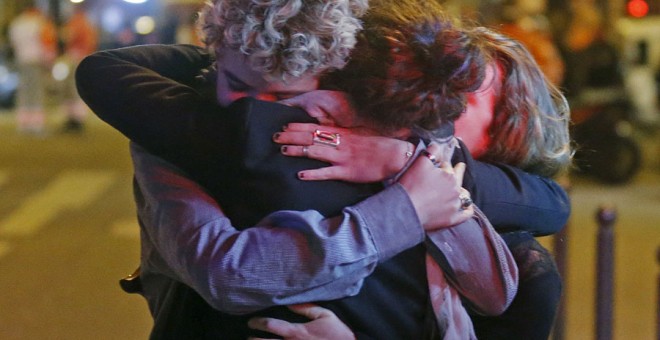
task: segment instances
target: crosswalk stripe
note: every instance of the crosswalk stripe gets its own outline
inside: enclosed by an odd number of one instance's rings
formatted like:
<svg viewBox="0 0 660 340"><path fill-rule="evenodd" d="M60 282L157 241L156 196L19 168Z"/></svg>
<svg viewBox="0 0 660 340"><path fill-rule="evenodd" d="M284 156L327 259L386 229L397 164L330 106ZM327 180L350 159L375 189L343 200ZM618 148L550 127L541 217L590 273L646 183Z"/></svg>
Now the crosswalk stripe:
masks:
<svg viewBox="0 0 660 340"><path fill-rule="evenodd" d="M42 190L24 200L20 206L0 222L0 236L28 236L37 232L47 223L62 211L68 209L80 209L94 200L112 184L116 176L114 172L108 171L70 170L62 173L55 178Z"/></svg>

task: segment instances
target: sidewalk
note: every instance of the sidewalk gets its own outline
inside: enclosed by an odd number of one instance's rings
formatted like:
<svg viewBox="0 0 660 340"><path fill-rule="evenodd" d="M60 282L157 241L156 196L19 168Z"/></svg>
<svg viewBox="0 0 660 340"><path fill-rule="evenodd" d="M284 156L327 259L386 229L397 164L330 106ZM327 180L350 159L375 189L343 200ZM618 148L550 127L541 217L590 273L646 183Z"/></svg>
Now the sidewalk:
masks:
<svg viewBox="0 0 660 340"><path fill-rule="evenodd" d="M653 136L647 135L639 138L643 147L644 161L643 169L630 183L620 186L605 186L589 178L573 176L571 197L573 209L567 236L568 248L568 272L565 278L566 339L595 339L596 245L598 229L596 219L596 211L602 204L613 205L619 214L614 226L614 266L615 270L614 291L614 320L613 331L614 339L657 339L656 314L660 265L657 261L657 252L660 248L660 132ZM552 240L550 236L541 241L551 249Z"/></svg>

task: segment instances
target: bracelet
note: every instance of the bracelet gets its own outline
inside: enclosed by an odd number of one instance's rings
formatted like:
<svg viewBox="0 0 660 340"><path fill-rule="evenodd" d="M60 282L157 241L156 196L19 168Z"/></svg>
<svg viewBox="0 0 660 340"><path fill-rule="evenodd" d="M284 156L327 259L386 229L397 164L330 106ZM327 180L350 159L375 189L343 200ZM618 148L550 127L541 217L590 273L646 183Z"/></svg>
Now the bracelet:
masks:
<svg viewBox="0 0 660 340"><path fill-rule="evenodd" d="M406 158L407 160L411 158L414 152L414 145L413 147L412 143L406 142L407 150L405 153Z"/></svg>
<svg viewBox="0 0 660 340"><path fill-rule="evenodd" d="M397 180L402 175L404 170L408 167L415 152L415 147L414 143L406 142L406 147L407 149L404 154L405 158L405 162L403 164L401 168L391 169L395 171L395 173L391 176L385 179L386 183L390 183L390 184Z"/></svg>

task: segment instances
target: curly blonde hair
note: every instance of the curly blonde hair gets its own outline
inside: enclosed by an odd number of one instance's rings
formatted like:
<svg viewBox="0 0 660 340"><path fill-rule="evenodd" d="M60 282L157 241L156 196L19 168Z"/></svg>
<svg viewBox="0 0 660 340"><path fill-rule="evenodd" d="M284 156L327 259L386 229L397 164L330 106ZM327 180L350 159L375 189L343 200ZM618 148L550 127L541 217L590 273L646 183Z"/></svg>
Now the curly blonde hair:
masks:
<svg viewBox="0 0 660 340"><path fill-rule="evenodd" d="M245 54L252 68L273 79L285 80L291 77L299 77L303 75L319 75L326 71L344 67L351 52L356 43L356 35L362 28L360 18L368 9L368 0L210 0L201 10L198 25L201 32L202 40L208 48L215 49L226 47Z"/></svg>

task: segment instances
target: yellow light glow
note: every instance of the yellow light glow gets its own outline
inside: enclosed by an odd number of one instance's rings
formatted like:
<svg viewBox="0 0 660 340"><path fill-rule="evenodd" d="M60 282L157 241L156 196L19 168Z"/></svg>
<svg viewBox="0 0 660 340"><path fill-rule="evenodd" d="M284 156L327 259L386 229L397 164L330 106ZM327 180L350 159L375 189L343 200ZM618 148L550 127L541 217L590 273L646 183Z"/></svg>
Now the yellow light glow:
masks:
<svg viewBox="0 0 660 340"><path fill-rule="evenodd" d="M135 22L134 26L135 30L138 34L145 35L149 34L153 32L155 28L155 21L152 17L148 16L143 16L138 18Z"/></svg>
<svg viewBox="0 0 660 340"><path fill-rule="evenodd" d="M64 80L68 77L70 73L70 69L69 65L64 62L60 61L58 61L53 65L52 72L52 76L55 80L59 81L63 81Z"/></svg>

